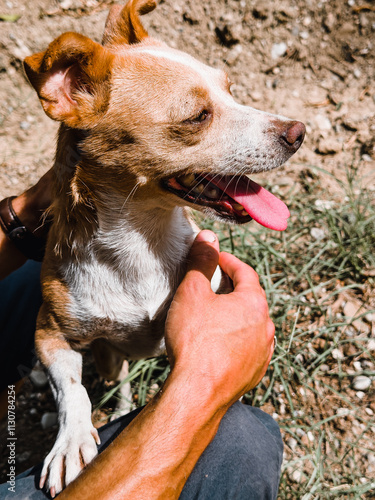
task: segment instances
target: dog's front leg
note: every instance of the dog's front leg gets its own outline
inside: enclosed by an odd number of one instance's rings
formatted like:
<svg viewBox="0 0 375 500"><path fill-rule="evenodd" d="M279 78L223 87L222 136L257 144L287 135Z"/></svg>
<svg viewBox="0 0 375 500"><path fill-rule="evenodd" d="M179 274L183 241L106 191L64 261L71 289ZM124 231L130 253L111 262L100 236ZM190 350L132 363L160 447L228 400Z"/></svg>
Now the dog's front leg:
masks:
<svg viewBox="0 0 375 500"><path fill-rule="evenodd" d="M38 330L36 338L37 349L41 360L48 370L51 387L58 407L59 432L55 443L51 451L44 460L40 483L41 489L45 485L53 497L78 476L83 467L89 463L97 454L96 444L100 443L97 430L93 427L91 419L91 404L87 392L81 383L82 363L82 358L81 354L73 350L68 343L62 337L43 330Z"/></svg>

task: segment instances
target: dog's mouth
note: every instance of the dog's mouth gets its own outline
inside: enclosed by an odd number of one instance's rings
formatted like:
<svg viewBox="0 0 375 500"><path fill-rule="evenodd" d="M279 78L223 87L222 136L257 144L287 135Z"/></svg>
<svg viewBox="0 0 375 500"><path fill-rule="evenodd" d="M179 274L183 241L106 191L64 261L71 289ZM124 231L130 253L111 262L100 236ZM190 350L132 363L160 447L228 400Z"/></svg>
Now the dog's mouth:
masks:
<svg viewBox="0 0 375 500"><path fill-rule="evenodd" d="M286 205L271 193L244 175L229 176L231 175L219 176L196 174L188 174L177 177L172 177L163 181L164 187L187 202L214 210L220 218L241 224L253 220L268 228L281 231L286 229L290 213Z"/></svg>

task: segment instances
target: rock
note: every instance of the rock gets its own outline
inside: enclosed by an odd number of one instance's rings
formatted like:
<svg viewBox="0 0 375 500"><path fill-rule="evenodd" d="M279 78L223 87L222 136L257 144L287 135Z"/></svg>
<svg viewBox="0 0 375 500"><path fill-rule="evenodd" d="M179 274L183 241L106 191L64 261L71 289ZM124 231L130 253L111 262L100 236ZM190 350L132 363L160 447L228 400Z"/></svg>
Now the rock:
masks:
<svg viewBox="0 0 375 500"><path fill-rule="evenodd" d="M44 388L48 383L48 379L46 375L42 369L34 368L30 374L29 377L34 386L35 387L39 389Z"/></svg>
<svg viewBox="0 0 375 500"><path fill-rule="evenodd" d="M355 361L353 362L353 366L355 370L355 371L360 372L362 371L362 367L360 361Z"/></svg>
<svg viewBox="0 0 375 500"><path fill-rule="evenodd" d="M340 407L342 408L338 408L336 414L341 417L347 416L350 415L350 410L347 408Z"/></svg>
<svg viewBox="0 0 375 500"><path fill-rule="evenodd" d="M332 357L337 360L342 359L345 357L343 353L340 349L336 348L332 350Z"/></svg>
<svg viewBox="0 0 375 500"><path fill-rule="evenodd" d="M286 443L291 449L292 450L294 451L297 446L297 444L298 444L296 439L292 437L290 437L286 442Z"/></svg>
<svg viewBox="0 0 375 500"><path fill-rule="evenodd" d="M335 204L335 202L331 200L319 200L319 199L315 201L315 206L319 211L323 212L327 210L329 210L333 208Z"/></svg>
<svg viewBox="0 0 375 500"><path fill-rule="evenodd" d="M242 51L243 50L242 45L238 44L233 48L231 49L227 55L226 60L227 64L230 66L231 66L235 63Z"/></svg>
<svg viewBox="0 0 375 500"><path fill-rule="evenodd" d="M328 117L322 114L317 114L314 118L314 122L317 128L322 131L326 131L331 130L332 126L332 125Z"/></svg>
<svg viewBox="0 0 375 500"><path fill-rule="evenodd" d="M336 15L331 12L329 12L326 17L323 21L323 25L325 29L329 32L331 32L333 29L337 21Z"/></svg>
<svg viewBox="0 0 375 500"><path fill-rule="evenodd" d="M281 43L277 43L273 44L271 51L271 55L272 59L277 59L285 54L287 50L287 46L286 43L282 42Z"/></svg>
<svg viewBox="0 0 375 500"><path fill-rule="evenodd" d="M292 480L297 483L300 483L302 481L303 475L302 471L298 470L295 470L292 475Z"/></svg>
<svg viewBox="0 0 375 500"><path fill-rule="evenodd" d="M333 139L323 139L321 140L320 140L318 145L317 150L320 154L335 154L338 152L342 149L342 145L338 142Z"/></svg>
<svg viewBox="0 0 375 500"><path fill-rule="evenodd" d="M257 102L261 101L263 98L263 94L260 92L255 91L250 93L250 99L251 97L252 101Z"/></svg>
<svg viewBox="0 0 375 500"><path fill-rule="evenodd" d="M44 413L41 419L41 425L44 430L45 430L57 424L57 418L58 414L55 412L48 412Z"/></svg>
<svg viewBox="0 0 375 500"><path fill-rule="evenodd" d="M316 240L319 241L323 240L326 236L325 229L313 227L310 231L310 235Z"/></svg>
<svg viewBox="0 0 375 500"><path fill-rule="evenodd" d="M31 126L29 122L25 121L22 121L20 124L20 128L23 130L28 130L30 127Z"/></svg>
<svg viewBox="0 0 375 500"><path fill-rule="evenodd" d="M371 380L369 377L362 375L358 376L353 379L353 388L358 391L363 391L367 389L371 386Z"/></svg>
<svg viewBox="0 0 375 500"><path fill-rule="evenodd" d="M363 154L361 157L362 160L366 162L372 162L373 160L371 156L367 154Z"/></svg>

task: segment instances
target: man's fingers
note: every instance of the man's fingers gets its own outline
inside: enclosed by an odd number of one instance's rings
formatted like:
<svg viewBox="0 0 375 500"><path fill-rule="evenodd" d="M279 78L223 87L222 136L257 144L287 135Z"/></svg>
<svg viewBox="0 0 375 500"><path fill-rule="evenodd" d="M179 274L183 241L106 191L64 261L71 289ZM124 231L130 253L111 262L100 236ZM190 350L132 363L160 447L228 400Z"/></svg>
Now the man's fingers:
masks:
<svg viewBox="0 0 375 500"><path fill-rule="evenodd" d="M220 255L219 262L220 266L225 273L232 279L235 291L247 290L250 288L254 289L255 288L259 289L260 287L258 274L251 267L244 263L234 256L230 254L225 252L221 252Z"/></svg>
<svg viewBox="0 0 375 500"><path fill-rule="evenodd" d="M192 279L197 280L201 283L203 276L207 280L207 284L209 285L219 260L219 244L216 236L212 231L202 230L197 236L188 255L187 262L187 273L184 281Z"/></svg>

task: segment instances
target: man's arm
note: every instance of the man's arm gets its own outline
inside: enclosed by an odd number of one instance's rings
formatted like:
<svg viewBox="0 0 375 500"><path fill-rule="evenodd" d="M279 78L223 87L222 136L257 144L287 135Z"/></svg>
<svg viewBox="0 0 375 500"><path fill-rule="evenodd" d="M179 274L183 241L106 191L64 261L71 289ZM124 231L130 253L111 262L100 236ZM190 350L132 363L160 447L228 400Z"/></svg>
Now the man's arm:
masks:
<svg viewBox="0 0 375 500"><path fill-rule="evenodd" d="M234 257L225 253L219 254L218 243L212 232L204 231L198 235L189 256L190 261L187 274L176 293L169 312L166 325L166 343L172 371L162 389L146 407L107 449L98 456L68 488L60 494L61 499L88 499L95 492L95 499L177 499L186 481L202 453L212 440L226 411L242 394L255 386L263 377L273 352L274 327L269 317L265 294L254 271ZM215 295L210 289L210 280L218 262L234 282L234 291L227 295Z"/></svg>
<svg viewBox="0 0 375 500"><path fill-rule="evenodd" d="M12 201L13 209L17 216L29 231L38 236L43 235L43 215L45 211L49 206L51 201L51 185L52 171L50 170L42 177L36 185L30 188ZM16 248L14 244L6 235L0 226L0 279L2 279L15 270L23 265L28 258Z"/></svg>

